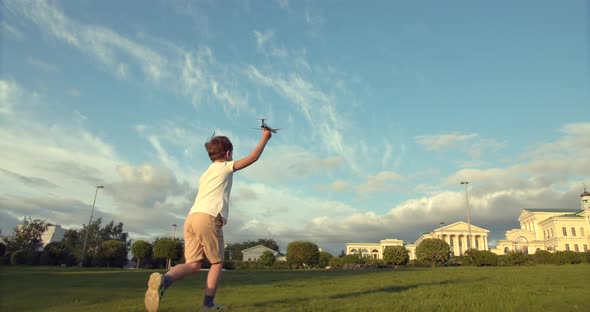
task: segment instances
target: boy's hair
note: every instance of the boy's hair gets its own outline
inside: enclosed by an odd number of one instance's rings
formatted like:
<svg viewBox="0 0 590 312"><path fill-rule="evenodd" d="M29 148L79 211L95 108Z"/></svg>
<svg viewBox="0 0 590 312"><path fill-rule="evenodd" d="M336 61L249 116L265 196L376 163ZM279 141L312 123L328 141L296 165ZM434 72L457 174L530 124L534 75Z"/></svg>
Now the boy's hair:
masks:
<svg viewBox="0 0 590 312"><path fill-rule="evenodd" d="M216 136L211 138L209 142L205 143L205 147L211 160L214 161L224 159L225 155L227 151L233 151L233 146L230 140L225 136Z"/></svg>

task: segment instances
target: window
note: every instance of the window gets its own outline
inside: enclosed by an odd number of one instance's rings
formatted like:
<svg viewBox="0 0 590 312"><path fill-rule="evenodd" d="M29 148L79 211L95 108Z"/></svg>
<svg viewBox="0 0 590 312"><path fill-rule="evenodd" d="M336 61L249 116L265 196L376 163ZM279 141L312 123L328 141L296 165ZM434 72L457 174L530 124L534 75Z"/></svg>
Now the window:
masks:
<svg viewBox="0 0 590 312"><path fill-rule="evenodd" d="M509 253L509 249L510 248L506 247L504 249L504 254L508 254Z"/></svg>
<svg viewBox="0 0 590 312"><path fill-rule="evenodd" d="M551 237L555 236L554 235L553 228L551 228Z"/></svg>
<svg viewBox="0 0 590 312"><path fill-rule="evenodd" d="M585 235L584 228L582 227L580 227L580 233L583 238Z"/></svg>
<svg viewBox="0 0 590 312"><path fill-rule="evenodd" d="M576 234L575 227L572 227L571 230L573 238L574 236L575 238Z"/></svg>
<svg viewBox="0 0 590 312"><path fill-rule="evenodd" d="M543 231L544 237L544 239L547 239L547 234L545 230Z"/></svg>
<svg viewBox="0 0 590 312"><path fill-rule="evenodd" d="M575 252L579 252L578 244L574 244L574 250Z"/></svg>
<svg viewBox="0 0 590 312"><path fill-rule="evenodd" d="M476 237L475 242L475 249L479 250L479 241Z"/></svg>
<svg viewBox="0 0 590 312"><path fill-rule="evenodd" d="M562 227L562 230L563 236L567 236L567 231L566 227Z"/></svg>
<svg viewBox="0 0 590 312"><path fill-rule="evenodd" d="M570 250L569 244L565 244L565 248L567 252L568 251Z"/></svg>
<svg viewBox="0 0 590 312"><path fill-rule="evenodd" d="M587 252L588 251L588 247L585 243L583 246L584 252Z"/></svg>

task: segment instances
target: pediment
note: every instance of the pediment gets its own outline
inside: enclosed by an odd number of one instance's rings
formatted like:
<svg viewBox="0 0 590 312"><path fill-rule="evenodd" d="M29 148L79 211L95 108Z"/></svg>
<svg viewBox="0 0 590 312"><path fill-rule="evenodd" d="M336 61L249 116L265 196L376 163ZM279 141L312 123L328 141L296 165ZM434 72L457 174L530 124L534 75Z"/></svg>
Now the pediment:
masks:
<svg viewBox="0 0 590 312"><path fill-rule="evenodd" d="M469 229L469 225L468 223L463 221L459 221L437 229L436 232L442 231L445 232L461 232L468 231ZM471 224L471 232L489 233L489 230L476 226L473 224Z"/></svg>

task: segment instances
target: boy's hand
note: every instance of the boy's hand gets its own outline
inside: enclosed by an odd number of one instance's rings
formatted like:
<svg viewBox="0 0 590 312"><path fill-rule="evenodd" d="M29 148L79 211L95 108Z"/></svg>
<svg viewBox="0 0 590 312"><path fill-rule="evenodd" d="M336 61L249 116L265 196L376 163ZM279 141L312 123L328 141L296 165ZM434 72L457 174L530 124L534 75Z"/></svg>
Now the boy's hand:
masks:
<svg viewBox="0 0 590 312"><path fill-rule="evenodd" d="M263 129L262 134L262 138L267 141L272 137L272 133L271 131L267 129Z"/></svg>

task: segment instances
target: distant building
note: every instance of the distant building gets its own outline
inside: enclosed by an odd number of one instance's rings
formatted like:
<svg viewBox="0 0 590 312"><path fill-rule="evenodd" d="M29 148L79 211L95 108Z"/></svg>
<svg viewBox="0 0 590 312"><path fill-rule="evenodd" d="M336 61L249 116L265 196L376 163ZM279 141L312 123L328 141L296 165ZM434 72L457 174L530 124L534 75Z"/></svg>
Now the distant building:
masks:
<svg viewBox="0 0 590 312"><path fill-rule="evenodd" d="M521 251L528 254L534 253L538 250L557 251L564 251L569 250L577 252L582 252L587 251L590 244L590 194L585 188L581 196L581 209L523 209L518 219L521 228L506 231L506 239L498 241L496 248L491 251L499 255L506 254L511 251Z"/></svg>
<svg viewBox="0 0 590 312"><path fill-rule="evenodd" d="M442 239L449 244L452 255L457 256L464 255L469 248L479 250L488 250L488 236L489 230L471 224L471 225L463 221L459 221L436 229L429 233L422 234L414 243L406 245L406 247L410 252L410 259L416 259L415 251L417 246L425 239L432 238ZM471 234L470 245L468 245L469 227L471 227Z"/></svg>
<svg viewBox="0 0 590 312"><path fill-rule="evenodd" d="M383 259L383 254L385 247L392 246L403 246L404 244L402 240L396 239L386 239L378 241L380 243L346 243L346 255L361 255L365 257L369 256L375 259Z"/></svg>
<svg viewBox="0 0 590 312"><path fill-rule="evenodd" d="M42 235L41 238L43 242L43 247L52 242L58 242L62 240L64 236L66 230L64 229L59 225L49 224L46 230Z"/></svg>
<svg viewBox="0 0 590 312"><path fill-rule="evenodd" d="M43 234L41 235L42 245L39 249L43 249L46 245L52 242L58 242L62 240L64 236L66 229L64 229L59 225L55 224L48 224L47 228ZM15 227L20 228L24 225L20 224Z"/></svg>
<svg viewBox="0 0 590 312"><path fill-rule="evenodd" d="M258 245L253 247L245 249L241 251L243 256L242 259L244 261L257 261L260 257L265 251L270 251L275 257L279 257L279 252L262 245Z"/></svg>
<svg viewBox="0 0 590 312"><path fill-rule="evenodd" d="M459 221L452 224L435 229L431 232L422 234L413 244L404 244L403 240L395 239L385 239L378 242L380 243L346 243L346 254L360 254L363 256L369 256L375 259L383 259L383 253L386 247L391 246L404 246L409 252L410 260L416 259L415 250L419 243L428 238L434 238L441 239L448 243L453 255L463 255L468 248L467 239L469 232L469 224L463 221ZM488 235L489 231L471 224L471 248L479 250L488 250Z"/></svg>

